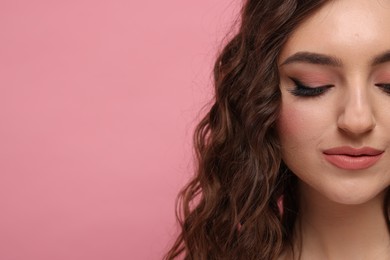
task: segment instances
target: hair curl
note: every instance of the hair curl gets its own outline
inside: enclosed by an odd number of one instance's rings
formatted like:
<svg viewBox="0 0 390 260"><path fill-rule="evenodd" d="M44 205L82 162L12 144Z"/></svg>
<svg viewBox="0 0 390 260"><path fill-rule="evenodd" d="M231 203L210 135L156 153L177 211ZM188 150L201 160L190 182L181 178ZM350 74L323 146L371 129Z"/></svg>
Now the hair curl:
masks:
<svg viewBox="0 0 390 260"><path fill-rule="evenodd" d="M223 49L216 61L214 68L215 94L214 102L210 110L196 128L194 136L194 144L198 163L195 176L180 193L177 202L177 217L181 226L181 233L164 259L173 259L181 255L186 259L277 259L285 246L293 243L293 229L298 211L296 188L296 177L284 166L281 156L279 142L275 127L275 123L278 117L281 98L277 60L282 47L294 29L301 22L324 4L327 0L247 0L242 9L239 30ZM283 196L282 215L279 202ZM388 215L388 206L384 213Z"/></svg>

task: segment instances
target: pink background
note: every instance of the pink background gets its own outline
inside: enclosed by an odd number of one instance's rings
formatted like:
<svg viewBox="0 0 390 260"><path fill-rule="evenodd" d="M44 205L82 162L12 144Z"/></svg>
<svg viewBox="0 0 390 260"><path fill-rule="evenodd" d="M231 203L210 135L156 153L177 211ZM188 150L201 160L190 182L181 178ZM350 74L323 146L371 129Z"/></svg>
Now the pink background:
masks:
<svg viewBox="0 0 390 260"><path fill-rule="evenodd" d="M160 259L175 236L174 202L177 192L191 174L191 137L194 124L199 118L198 111L210 97L210 79L212 63L220 41L229 28L238 6L230 0L204 0L190 1L78 0L60 1L38 0L1 0L0 6L0 260L79 260Z"/></svg>

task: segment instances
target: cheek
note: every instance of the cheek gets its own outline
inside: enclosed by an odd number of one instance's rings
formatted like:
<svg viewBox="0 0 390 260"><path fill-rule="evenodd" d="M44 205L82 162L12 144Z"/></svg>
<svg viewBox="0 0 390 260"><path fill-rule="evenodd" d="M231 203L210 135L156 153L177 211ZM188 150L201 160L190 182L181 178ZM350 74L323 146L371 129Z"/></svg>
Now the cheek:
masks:
<svg viewBox="0 0 390 260"><path fill-rule="evenodd" d="M329 121L324 109L318 109L318 107L311 103L301 103L301 104L285 102L281 107L280 114L277 124L277 128L281 146L282 157L286 162L293 163L300 159L309 159L313 156L313 152L317 150L323 144L325 136L327 136L326 132L329 128Z"/></svg>
<svg viewBox="0 0 390 260"><path fill-rule="evenodd" d="M281 110L279 119L277 123L278 133L283 145L284 142L289 141L294 141L295 139L299 139L307 134L307 130L311 127L308 124L309 121L305 120L305 113L298 109L290 106L291 107L284 106Z"/></svg>
<svg viewBox="0 0 390 260"><path fill-rule="evenodd" d="M308 144L308 141L313 141L321 138L326 130L328 129L331 124L328 110L320 106L312 104L306 104L288 103L286 102L281 108L279 118L277 122L277 126L278 132L282 145L291 145L294 143L299 146Z"/></svg>
<svg viewBox="0 0 390 260"><path fill-rule="evenodd" d="M291 107L282 107L279 119L277 123L277 128L281 146L282 158L288 165L290 161L294 161L298 155L297 153L302 152L302 148L301 146L303 142L303 136L305 136L305 132L306 128L305 126L305 122L302 117L302 113L298 109Z"/></svg>
<svg viewBox="0 0 390 260"><path fill-rule="evenodd" d="M298 133L300 128L303 123L302 121L301 123L301 118L299 115L300 113L296 109L283 107L281 110L279 120L278 118L277 126L280 137L292 135L293 137L297 133Z"/></svg>
<svg viewBox="0 0 390 260"><path fill-rule="evenodd" d="M279 118L277 124L277 128L281 147L282 159L289 169L300 179L310 182L310 175L307 170L314 168L306 162L313 162L313 156L318 139L316 136L318 134L315 128L316 124L306 107L291 105L289 106L284 104L281 109Z"/></svg>

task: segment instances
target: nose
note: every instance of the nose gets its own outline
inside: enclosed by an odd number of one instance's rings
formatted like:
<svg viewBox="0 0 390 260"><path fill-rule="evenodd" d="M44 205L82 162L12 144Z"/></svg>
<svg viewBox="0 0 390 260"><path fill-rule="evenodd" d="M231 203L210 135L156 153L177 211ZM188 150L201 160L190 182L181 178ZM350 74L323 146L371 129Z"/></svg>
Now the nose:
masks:
<svg viewBox="0 0 390 260"><path fill-rule="evenodd" d="M345 97L343 104L341 104L342 108L342 112L340 114L337 122L338 124L338 128L350 135L356 136L364 134L369 132L375 128L376 124L375 118L373 112L373 105L366 90L362 88L355 88L351 91L349 91Z"/></svg>

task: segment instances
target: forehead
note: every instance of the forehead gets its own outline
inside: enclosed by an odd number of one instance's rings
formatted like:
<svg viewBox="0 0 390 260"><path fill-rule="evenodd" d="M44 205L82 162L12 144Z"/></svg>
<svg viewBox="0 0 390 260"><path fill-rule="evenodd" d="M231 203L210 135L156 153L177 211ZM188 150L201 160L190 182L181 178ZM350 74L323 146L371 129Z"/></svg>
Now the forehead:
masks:
<svg viewBox="0 0 390 260"><path fill-rule="evenodd" d="M386 0L338 0L334 1L330 1L301 23L294 31L285 44L280 55L280 61L295 53L305 51L327 54L339 57L342 60L353 63L369 60L378 53L390 49L390 1Z"/></svg>

